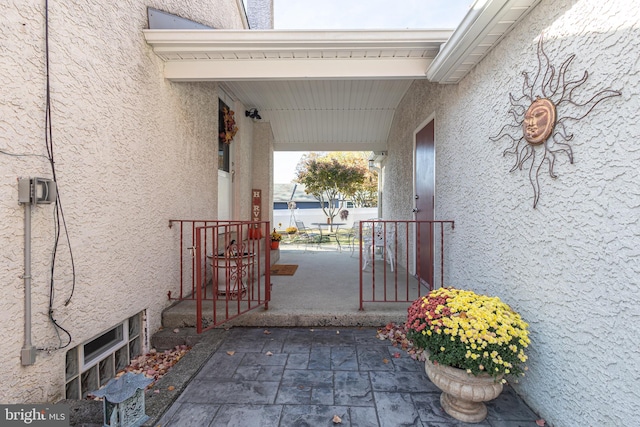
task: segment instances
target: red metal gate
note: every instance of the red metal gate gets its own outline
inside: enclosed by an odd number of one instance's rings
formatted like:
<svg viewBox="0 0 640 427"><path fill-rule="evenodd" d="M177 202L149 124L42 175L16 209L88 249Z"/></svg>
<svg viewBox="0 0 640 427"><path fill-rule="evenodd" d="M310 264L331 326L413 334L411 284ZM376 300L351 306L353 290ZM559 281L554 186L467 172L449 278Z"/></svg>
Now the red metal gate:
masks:
<svg viewBox="0 0 640 427"><path fill-rule="evenodd" d="M253 309L264 306L267 310L270 299L270 243L269 235L270 225L268 221L247 222L243 221L193 221L173 220L172 223L180 223L180 293L179 300L196 299L196 328L198 333L220 325Z"/></svg>
<svg viewBox="0 0 640 427"><path fill-rule="evenodd" d="M383 302L411 302L433 289L438 281L440 286L444 286L445 264L445 237L454 227L454 221L376 220L360 221L360 310L364 310L364 302L378 303ZM431 248L433 263L428 266L429 271L421 271L422 265L415 260L421 259L421 250L426 246ZM432 239L433 245L421 245L422 239ZM430 284L423 279L427 277L433 278ZM369 283L365 291L365 281ZM381 261L376 264L376 258Z"/></svg>

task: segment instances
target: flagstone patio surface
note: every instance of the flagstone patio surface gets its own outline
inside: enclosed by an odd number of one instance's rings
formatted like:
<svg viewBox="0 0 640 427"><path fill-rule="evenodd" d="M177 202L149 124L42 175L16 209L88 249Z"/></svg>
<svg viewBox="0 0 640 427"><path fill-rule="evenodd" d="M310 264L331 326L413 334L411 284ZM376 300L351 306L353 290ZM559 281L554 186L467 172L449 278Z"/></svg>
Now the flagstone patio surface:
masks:
<svg viewBox="0 0 640 427"><path fill-rule="evenodd" d="M537 417L508 385L498 398L488 404L488 416L482 424L467 424L459 422L444 413L439 402L440 392L428 379L424 371L424 364L416 361L387 341L376 339L376 328L257 328L253 327L213 331L217 338L213 351L207 352L200 369L185 385L175 401L154 425L169 426L239 426L243 427L296 426L381 426L386 427L409 426L436 427L460 426L497 427L535 427ZM176 382L169 376L157 385L166 391L166 386ZM206 354L195 346L191 356ZM334 423L334 416L338 416L342 423Z"/></svg>

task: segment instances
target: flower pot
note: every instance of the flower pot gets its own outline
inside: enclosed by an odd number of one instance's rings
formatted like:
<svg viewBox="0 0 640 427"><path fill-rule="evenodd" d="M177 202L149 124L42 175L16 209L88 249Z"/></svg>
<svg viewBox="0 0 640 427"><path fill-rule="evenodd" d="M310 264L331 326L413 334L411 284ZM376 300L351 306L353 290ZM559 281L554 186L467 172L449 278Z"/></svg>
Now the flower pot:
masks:
<svg viewBox="0 0 640 427"><path fill-rule="evenodd" d="M428 358L425 362L425 371L430 380L443 392L440 399L441 404L446 413L458 420L470 423L477 423L483 421L487 414L487 408L483 402L493 400L502 392L503 386L500 378L496 379L489 375L482 375L476 376L469 374L464 370L433 363Z"/></svg>
<svg viewBox="0 0 640 427"><path fill-rule="evenodd" d="M277 241L271 241L271 249L274 250L279 248L279 243L281 242Z"/></svg>
<svg viewBox="0 0 640 427"><path fill-rule="evenodd" d="M239 296L246 291L251 276L255 270L256 253L245 253L241 255L221 254L217 256L207 255L211 260L211 264L213 269L217 270L217 272L212 270L214 287L218 295L235 295Z"/></svg>
<svg viewBox="0 0 640 427"><path fill-rule="evenodd" d="M258 240L262 238L262 229L258 227L254 228L249 228L248 231L248 238L252 240Z"/></svg>

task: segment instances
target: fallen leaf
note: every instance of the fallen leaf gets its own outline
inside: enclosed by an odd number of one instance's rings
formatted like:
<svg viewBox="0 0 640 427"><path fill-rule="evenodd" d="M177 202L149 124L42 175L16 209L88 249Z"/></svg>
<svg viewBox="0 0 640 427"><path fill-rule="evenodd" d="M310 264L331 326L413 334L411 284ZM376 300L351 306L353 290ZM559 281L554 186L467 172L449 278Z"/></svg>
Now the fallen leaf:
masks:
<svg viewBox="0 0 640 427"><path fill-rule="evenodd" d="M269 351L267 352L266 353L267 356L271 356L274 354L270 351Z"/></svg>
<svg viewBox="0 0 640 427"><path fill-rule="evenodd" d="M226 353L230 356L234 355L235 353L235 351L227 351Z"/></svg>
<svg viewBox="0 0 640 427"><path fill-rule="evenodd" d="M154 393L160 393L160 391L161 390L158 389L154 390Z"/></svg>
<svg viewBox="0 0 640 427"><path fill-rule="evenodd" d="M264 333L265 335L269 335L272 333L268 330L264 330L263 334Z"/></svg>
<svg viewBox="0 0 640 427"><path fill-rule="evenodd" d="M168 389L170 391L171 391L175 390L175 386L168 386L167 390Z"/></svg>
<svg viewBox="0 0 640 427"><path fill-rule="evenodd" d="M386 358L384 358L383 361L384 364L388 364L389 362L390 361Z"/></svg>
<svg viewBox="0 0 640 427"><path fill-rule="evenodd" d="M394 353L394 358L400 358L401 356L402 355L398 352Z"/></svg>
<svg viewBox="0 0 640 427"><path fill-rule="evenodd" d="M340 331L336 331L336 334L340 334Z"/></svg>
<svg viewBox="0 0 640 427"><path fill-rule="evenodd" d="M181 331L177 328L173 330L174 333L178 333Z"/></svg>
<svg viewBox="0 0 640 427"><path fill-rule="evenodd" d="M537 425L541 427L545 426L546 423L544 419L539 419L535 421Z"/></svg>
<svg viewBox="0 0 640 427"><path fill-rule="evenodd" d="M334 415L332 421L335 424L340 424L342 423L342 419L337 415Z"/></svg>

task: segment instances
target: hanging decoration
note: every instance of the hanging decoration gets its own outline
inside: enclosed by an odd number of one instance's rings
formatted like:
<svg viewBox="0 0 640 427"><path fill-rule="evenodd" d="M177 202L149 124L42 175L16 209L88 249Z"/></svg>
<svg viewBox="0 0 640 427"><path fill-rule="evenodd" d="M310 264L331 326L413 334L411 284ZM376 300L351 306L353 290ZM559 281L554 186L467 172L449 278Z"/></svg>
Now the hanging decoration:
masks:
<svg viewBox="0 0 640 427"><path fill-rule="evenodd" d="M222 112L223 110L223 130L219 134L220 142L230 144L236 134L238 130L234 117L235 113L227 107L223 107Z"/></svg>
<svg viewBox="0 0 640 427"><path fill-rule="evenodd" d="M566 74L570 65L575 58L575 54L568 57L560 66L559 71L551 64L549 58L543 49L543 35L541 35L537 46L538 68L532 80L527 72L522 73L524 78L521 96L516 99L513 94L509 94L511 107L509 111L514 123L504 125L497 135L490 138L494 142L505 138L511 141L511 146L503 152L503 156L510 155L515 156L515 162L510 172L521 170L528 164L530 182L534 192L533 209L537 206L540 195L539 174L544 164L548 165L549 175L553 178L557 177L554 171L555 162L559 155L566 156L573 165L573 149L568 143L575 136L567 128L567 124L572 121L580 121L592 112L596 105L605 99L621 95L621 92L609 89L601 90L584 102L577 101L576 91L585 84L589 76L586 69L580 79L568 80Z"/></svg>

